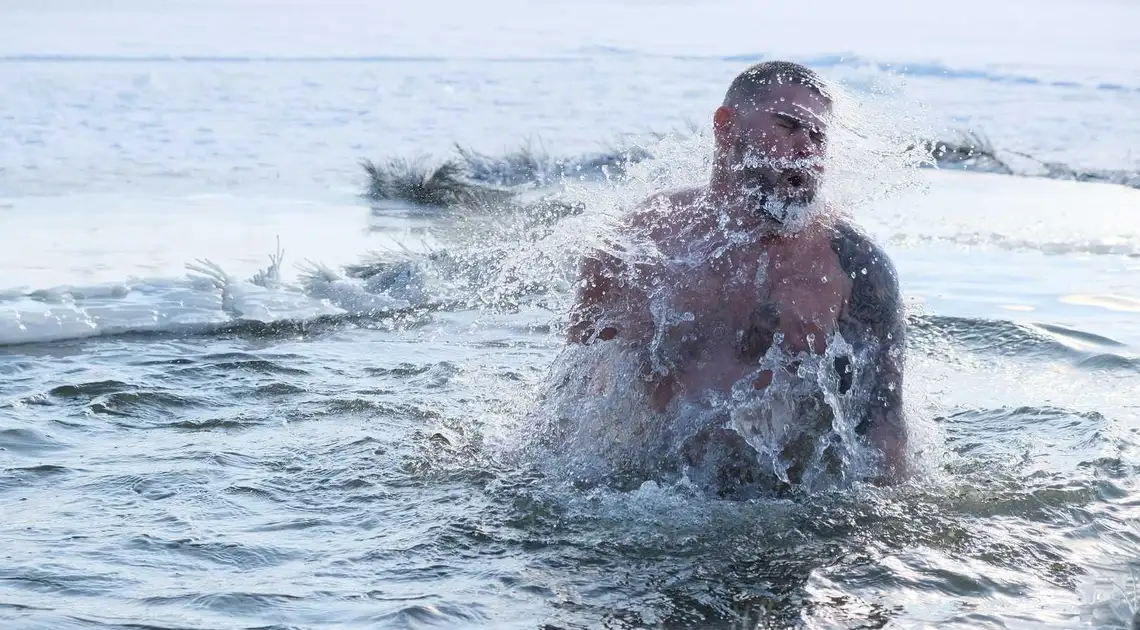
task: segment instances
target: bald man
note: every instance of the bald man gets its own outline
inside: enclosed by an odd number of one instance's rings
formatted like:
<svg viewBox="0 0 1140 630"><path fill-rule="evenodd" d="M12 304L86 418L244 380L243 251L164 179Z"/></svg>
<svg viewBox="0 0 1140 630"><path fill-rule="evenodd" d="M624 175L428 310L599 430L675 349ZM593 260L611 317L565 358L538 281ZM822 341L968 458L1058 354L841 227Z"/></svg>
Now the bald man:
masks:
<svg viewBox="0 0 1140 630"><path fill-rule="evenodd" d="M881 455L883 479L896 478L903 468L907 439L902 396L905 330L896 273L887 254L848 222L821 210L818 196L833 104L825 84L810 68L788 62L766 62L750 67L734 79L713 118L715 149L710 181L704 186L656 194L631 212L620 234L650 242L658 256L633 260L620 245L587 255L582 261L577 296L570 315L569 344L607 344L640 352L647 362L639 386L654 409L664 412L687 401L738 398L742 386L761 396L781 370L793 375L808 357L827 357L828 374L821 378L853 413L856 436ZM722 424L703 428L690 457L716 440L742 442ZM734 458L756 457L745 448L736 448ZM843 343L841 353L827 345Z"/></svg>

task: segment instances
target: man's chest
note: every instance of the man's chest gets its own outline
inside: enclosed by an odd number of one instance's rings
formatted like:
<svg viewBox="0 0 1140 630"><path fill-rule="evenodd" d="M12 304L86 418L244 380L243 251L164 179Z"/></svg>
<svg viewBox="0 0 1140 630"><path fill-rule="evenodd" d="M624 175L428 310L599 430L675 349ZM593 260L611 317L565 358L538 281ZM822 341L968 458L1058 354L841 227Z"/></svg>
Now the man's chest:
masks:
<svg viewBox="0 0 1140 630"><path fill-rule="evenodd" d="M705 265L695 264L690 256L687 265L669 265L659 284L657 320L663 339L685 347L689 354L712 356L731 354L742 360L754 360L765 353L778 336L785 350L822 352L827 335L836 329L844 308L844 301L850 290L850 281L839 265L839 261L826 243L799 241L770 243L764 246L725 251L709 256Z"/></svg>

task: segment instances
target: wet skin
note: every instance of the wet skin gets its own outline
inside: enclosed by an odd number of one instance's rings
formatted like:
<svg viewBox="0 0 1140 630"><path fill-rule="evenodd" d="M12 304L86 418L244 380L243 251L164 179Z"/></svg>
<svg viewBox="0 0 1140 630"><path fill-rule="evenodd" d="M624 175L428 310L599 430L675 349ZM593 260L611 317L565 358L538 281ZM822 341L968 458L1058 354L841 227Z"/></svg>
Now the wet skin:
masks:
<svg viewBox="0 0 1140 630"><path fill-rule="evenodd" d="M798 85L780 85L755 102L719 108L714 118L717 148L710 185L655 195L629 214L621 233L654 244L658 255L646 260L627 260L619 245L584 257L577 300L571 313L569 343L625 343L645 352L650 358L645 385L653 405L663 411L673 400L727 392L734 384L751 374L754 389L767 387L773 374L756 371L759 360L777 340L785 353L825 353L828 337L837 332L858 350L867 348L873 360L856 380L850 362L842 358L834 364L841 393L856 388L866 399L858 430L886 455L889 477L901 472L907 436L902 416L902 346L905 332L895 272L887 255L851 224L828 213L815 212L793 228L757 208L757 191L776 207L809 207L822 172L828 105L814 90Z"/></svg>

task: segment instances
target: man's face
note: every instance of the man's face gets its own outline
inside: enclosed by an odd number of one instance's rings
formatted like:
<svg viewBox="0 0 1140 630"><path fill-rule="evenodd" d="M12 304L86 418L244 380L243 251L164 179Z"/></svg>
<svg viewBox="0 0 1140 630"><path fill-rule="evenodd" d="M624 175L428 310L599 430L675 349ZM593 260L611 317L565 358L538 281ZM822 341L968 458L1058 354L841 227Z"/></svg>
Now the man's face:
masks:
<svg viewBox="0 0 1140 630"><path fill-rule="evenodd" d="M827 120L831 106L815 89L795 84L777 84L751 102L742 103L728 109L727 113L718 112L718 143L723 151L733 187L737 189L746 203L778 220L793 206L806 206L813 201L819 187L827 138Z"/></svg>

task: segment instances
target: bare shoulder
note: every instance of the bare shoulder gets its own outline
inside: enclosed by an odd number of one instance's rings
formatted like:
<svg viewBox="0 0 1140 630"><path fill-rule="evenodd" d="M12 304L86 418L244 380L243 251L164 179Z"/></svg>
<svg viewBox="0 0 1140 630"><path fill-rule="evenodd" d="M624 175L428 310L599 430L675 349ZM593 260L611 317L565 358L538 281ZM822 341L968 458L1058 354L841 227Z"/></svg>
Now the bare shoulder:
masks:
<svg viewBox="0 0 1140 630"><path fill-rule="evenodd" d="M702 187L693 187L660 192L650 196L632 210L626 219L626 226L632 229L646 231L651 238L660 241L675 232L676 226L682 224L689 213L697 204L703 192Z"/></svg>
<svg viewBox="0 0 1140 630"><path fill-rule="evenodd" d="M669 239L678 218L697 198L700 189L663 192L652 195L630 210L620 221L617 238L606 241L605 245L586 252L580 260L576 296L569 318L568 339L571 343L590 344L596 339L605 340L636 335L641 326L639 320L644 318L644 301L645 265L637 262L637 257L629 255L628 246L644 238L659 244Z"/></svg>
<svg viewBox="0 0 1140 630"><path fill-rule="evenodd" d="M902 317L902 304L897 273L893 262L883 248L861 229L847 221L838 221L831 228L831 249L836 255L841 267L851 280L851 294L847 307L847 315L867 327L872 333L882 334L889 328L897 326Z"/></svg>
<svg viewBox="0 0 1140 630"><path fill-rule="evenodd" d="M636 208L641 211L650 211L655 209L659 211L693 206L700 198L704 189L700 187L689 187L659 192L650 196Z"/></svg>
<svg viewBox="0 0 1140 630"><path fill-rule="evenodd" d="M838 220L830 226L829 230L832 250L836 253L842 263L851 263L855 262L870 263L880 272L894 273L893 264L883 248L859 227L847 220ZM863 274L860 268L860 275L868 275L872 270L868 267L867 274Z"/></svg>

